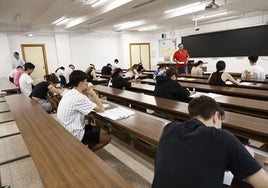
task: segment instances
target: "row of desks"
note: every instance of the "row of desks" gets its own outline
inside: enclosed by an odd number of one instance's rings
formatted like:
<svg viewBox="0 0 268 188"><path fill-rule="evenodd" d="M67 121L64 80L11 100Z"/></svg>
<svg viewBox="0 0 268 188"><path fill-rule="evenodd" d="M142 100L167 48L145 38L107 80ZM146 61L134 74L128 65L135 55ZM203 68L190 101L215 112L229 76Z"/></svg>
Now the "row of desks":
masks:
<svg viewBox="0 0 268 188"><path fill-rule="evenodd" d="M222 107L226 110L227 110L235 112L239 112L245 114L251 115L268 119L268 101L264 101L252 99L222 95L218 94L214 99L221 104ZM132 83L131 87L128 90L151 95L154 95L154 90L155 86L153 85L136 83ZM202 94L209 95L209 93L200 92L196 92L196 94ZM192 91L191 94L188 100L189 101L193 98Z"/></svg>
<svg viewBox="0 0 268 188"><path fill-rule="evenodd" d="M131 106L135 106L139 108L146 109L150 109L162 113L166 115L172 119L182 120L183 121L189 119L188 114L188 103L175 101L157 97L151 96L144 94L112 88L104 86L97 85L92 88L97 91L101 95L103 95L120 102L131 104ZM268 119L260 118L226 111L226 115L225 119L223 123L223 127L237 135L256 140L266 143L268 142Z"/></svg>
<svg viewBox="0 0 268 188"><path fill-rule="evenodd" d="M215 86L204 84L193 83L185 82L180 82L179 80L180 85L185 88L190 88L190 89L194 88L197 90L195 91L208 92L218 93L221 94L231 96L241 97L255 99L268 101L268 90L258 90L245 88L241 88L224 86ZM156 81L152 79L145 79L141 80L141 83L144 83L154 85L156 84Z"/></svg>
<svg viewBox="0 0 268 188"><path fill-rule="evenodd" d="M72 135L53 118L43 110L35 103L23 95L11 95L6 97L6 101L10 109L10 112L0 113L0 118L1 122L5 122L15 120L25 144L27 147L36 167L42 181L44 187L61 187L123 187L121 188L131 187L131 185L83 144Z"/></svg>

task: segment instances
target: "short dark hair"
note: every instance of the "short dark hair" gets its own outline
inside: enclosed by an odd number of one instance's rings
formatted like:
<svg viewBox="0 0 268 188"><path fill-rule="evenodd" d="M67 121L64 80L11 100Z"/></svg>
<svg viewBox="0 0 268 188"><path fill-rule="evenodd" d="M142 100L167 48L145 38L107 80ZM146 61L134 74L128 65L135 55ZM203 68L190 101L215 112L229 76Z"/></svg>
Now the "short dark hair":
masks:
<svg viewBox="0 0 268 188"><path fill-rule="evenodd" d="M24 70L26 71L30 69L34 69L35 67L35 65L30 62L26 62L24 66Z"/></svg>
<svg viewBox="0 0 268 188"><path fill-rule="evenodd" d="M196 64L194 64L195 67L200 66L198 65L203 64L203 61L199 60Z"/></svg>
<svg viewBox="0 0 268 188"><path fill-rule="evenodd" d="M255 63L255 61L256 63L258 59L258 55L254 54L250 54L248 57L248 58L250 61Z"/></svg>
<svg viewBox="0 0 268 188"><path fill-rule="evenodd" d="M119 62L119 60L117 59L115 59L114 62Z"/></svg>
<svg viewBox="0 0 268 188"><path fill-rule="evenodd" d="M20 65L19 64L16 68L16 69L21 68L22 69L24 68Z"/></svg>
<svg viewBox="0 0 268 188"><path fill-rule="evenodd" d="M106 66L111 66L113 65L109 63L108 62Z"/></svg>
<svg viewBox="0 0 268 188"><path fill-rule="evenodd" d="M176 70L177 69L171 68L166 71L166 76L170 78L174 75L177 76L178 76Z"/></svg>
<svg viewBox="0 0 268 188"><path fill-rule="evenodd" d="M183 45L183 43L179 43L178 46L179 47L181 45Z"/></svg>
<svg viewBox="0 0 268 188"><path fill-rule="evenodd" d="M213 98L206 96L202 95L202 96L192 99L189 104L188 107L189 116L192 118L198 116L200 116L206 120L210 119L215 112L218 111L220 115L221 119L224 119L224 111L221 107Z"/></svg>
<svg viewBox="0 0 268 188"><path fill-rule="evenodd" d="M76 87L78 86L80 82L83 82L86 78L87 80L87 74L84 72L80 70L76 70L72 71L72 72L69 77L70 82L71 86Z"/></svg>
<svg viewBox="0 0 268 188"><path fill-rule="evenodd" d="M18 52L14 52L14 54L19 56L19 53Z"/></svg>
<svg viewBox="0 0 268 188"><path fill-rule="evenodd" d="M114 71L114 72L111 77L113 78L114 77L118 76L120 72L122 72L124 71L120 68L116 68Z"/></svg>
<svg viewBox="0 0 268 188"><path fill-rule="evenodd" d="M53 73L51 74L46 75L45 74L44 79L48 81L47 82L55 84L59 83L59 80L57 76L55 76L57 75Z"/></svg>
<svg viewBox="0 0 268 188"><path fill-rule="evenodd" d="M216 65L217 72L218 72L225 69L226 65L224 61L221 60L217 62Z"/></svg>

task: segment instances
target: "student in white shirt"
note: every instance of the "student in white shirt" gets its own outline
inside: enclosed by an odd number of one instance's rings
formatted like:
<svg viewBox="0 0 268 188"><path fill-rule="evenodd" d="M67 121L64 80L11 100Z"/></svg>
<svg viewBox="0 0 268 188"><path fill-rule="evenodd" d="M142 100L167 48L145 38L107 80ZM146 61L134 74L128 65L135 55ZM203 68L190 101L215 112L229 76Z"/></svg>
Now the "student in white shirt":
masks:
<svg viewBox="0 0 268 188"><path fill-rule="evenodd" d="M203 61L199 60L192 68L191 71L191 75L196 76L202 76L203 74L202 65L203 67Z"/></svg>
<svg viewBox="0 0 268 188"><path fill-rule="evenodd" d="M115 70L116 68L120 68L119 64L118 66L119 60L117 59L115 59L112 65L112 70Z"/></svg>
<svg viewBox="0 0 268 188"><path fill-rule="evenodd" d="M23 94L27 96L31 96L30 95L32 91L32 86L36 85L35 84L31 77L30 78L30 74L34 71L35 65L29 62L27 62L26 64L25 62L24 69L24 73L20 76L19 80L19 84L22 95Z"/></svg>
<svg viewBox="0 0 268 188"><path fill-rule="evenodd" d="M94 110L97 112L103 112L104 108L99 98L95 92L92 88L88 86L86 73L80 70L74 70L70 75L70 82L73 87L74 88L64 94L59 104L57 114L57 118L61 125L77 138L79 140L86 145L93 151L95 151L103 147L109 143L111 139L110 134L97 132L92 130L90 125L85 125L85 116L89 114L90 112ZM89 97L91 97L94 101L93 103Z"/></svg>
<svg viewBox="0 0 268 188"><path fill-rule="evenodd" d="M258 55L254 54L252 54L248 56L249 61L250 65L250 66L243 71L241 76L244 80L245 78L248 79L265 79L265 73L263 68L257 65L256 64L256 63L258 59Z"/></svg>
<svg viewBox="0 0 268 188"><path fill-rule="evenodd" d="M76 67L72 64L70 64L68 68L66 68L63 74L64 78L65 76L66 84L69 85L69 77L72 72L75 68Z"/></svg>

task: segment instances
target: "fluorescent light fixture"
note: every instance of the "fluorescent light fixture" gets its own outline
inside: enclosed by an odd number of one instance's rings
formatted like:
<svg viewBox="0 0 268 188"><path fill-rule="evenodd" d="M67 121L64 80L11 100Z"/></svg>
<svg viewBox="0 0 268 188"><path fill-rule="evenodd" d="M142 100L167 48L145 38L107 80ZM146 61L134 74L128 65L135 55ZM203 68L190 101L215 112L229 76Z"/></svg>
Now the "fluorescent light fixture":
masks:
<svg viewBox="0 0 268 188"><path fill-rule="evenodd" d="M30 33L25 36L29 37L34 37L34 34L32 33Z"/></svg>
<svg viewBox="0 0 268 188"><path fill-rule="evenodd" d="M132 1L133 0L116 0L111 3L107 5L107 11L109 11L121 6Z"/></svg>
<svg viewBox="0 0 268 188"><path fill-rule="evenodd" d="M117 28L117 30L121 30L130 28L142 25L143 23L144 25L144 21L130 21L132 22L127 22L115 25L113 27Z"/></svg>
<svg viewBox="0 0 268 188"><path fill-rule="evenodd" d="M137 30L140 31L146 31L153 30L158 28L158 26L154 25L151 26L143 27Z"/></svg>
<svg viewBox="0 0 268 188"><path fill-rule="evenodd" d="M90 4L90 5L95 3L99 0L88 0L84 2L86 3L84 4Z"/></svg>
<svg viewBox="0 0 268 188"><path fill-rule="evenodd" d="M66 28L66 29L77 25L87 20L87 18L85 15L84 17L80 17L68 23L65 28Z"/></svg>
<svg viewBox="0 0 268 188"><path fill-rule="evenodd" d="M198 20L207 19L208 18L220 16L228 14L228 12L222 12L220 13L213 14L207 15L203 15L199 17L192 19L193 21Z"/></svg>
<svg viewBox="0 0 268 188"><path fill-rule="evenodd" d="M67 22L70 18L65 16L62 17L53 22L52 24L54 24L58 26L59 25L61 25Z"/></svg>
<svg viewBox="0 0 268 188"><path fill-rule="evenodd" d="M184 15L196 12L203 10L205 10L206 4L207 3L203 3L197 2L199 3L195 3L180 7L175 9L172 9L164 12L167 14L168 14L168 18L170 18Z"/></svg>
<svg viewBox="0 0 268 188"><path fill-rule="evenodd" d="M96 7L102 5L100 4L104 4L107 0L99 0L91 4L92 7Z"/></svg>
<svg viewBox="0 0 268 188"><path fill-rule="evenodd" d="M200 2L196 2L196 3L191 4L180 7L173 9L172 9L165 11L165 13L169 13L182 10L184 9L188 9L188 8L196 6L202 4Z"/></svg>

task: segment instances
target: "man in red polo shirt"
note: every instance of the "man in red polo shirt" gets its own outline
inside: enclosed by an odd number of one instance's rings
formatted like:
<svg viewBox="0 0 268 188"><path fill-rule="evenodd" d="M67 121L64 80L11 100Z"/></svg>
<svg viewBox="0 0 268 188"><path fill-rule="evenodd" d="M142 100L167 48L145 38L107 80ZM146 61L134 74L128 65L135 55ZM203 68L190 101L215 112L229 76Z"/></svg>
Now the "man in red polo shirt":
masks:
<svg viewBox="0 0 268 188"><path fill-rule="evenodd" d="M181 42L178 46L179 50L174 53L173 57L173 61L176 62L176 66L178 74L188 74L188 69L187 62L188 64L189 55L188 51L184 49L184 47L182 43Z"/></svg>

